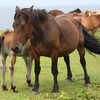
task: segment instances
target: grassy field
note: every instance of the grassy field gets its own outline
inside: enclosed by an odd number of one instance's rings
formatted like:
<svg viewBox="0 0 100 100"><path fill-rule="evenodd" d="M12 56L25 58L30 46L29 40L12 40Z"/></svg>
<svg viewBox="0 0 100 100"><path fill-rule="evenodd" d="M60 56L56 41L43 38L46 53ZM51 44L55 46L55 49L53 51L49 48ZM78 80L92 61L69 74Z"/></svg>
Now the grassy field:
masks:
<svg viewBox="0 0 100 100"><path fill-rule="evenodd" d="M65 82L67 75L67 73L66 66L62 57L58 59L58 70L59 72L58 77L59 89L59 93L55 94L53 94L51 93L53 88L53 76L51 73L51 59L46 57L41 57L40 61L41 65L41 72L39 77L39 81L40 85L39 90L40 93L38 95L34 94L31 94L31 91L33 87L28 87L27 83L26 82L26 70L24 62L22 58L21 57L17 57L17 61L15 65L15 70L14 75L16 86L18 90L18 93L13 93L13 91L11 89L11 85L8 66L10 61L9 57L7 57L6 66L7 64L6 75L6 81L8 89L8 91L3 91L2 88L2 84L1 69L0 72L0 87L1 85L0 92L0 100L100 100L100 62L100 56L98 55L95 56L97 57L94 57L86 52L85 58L86 58L87 71L89 75L92 86L91 88L86 88L84 85L85 81L84 80L84 74L83 69L79 61L80 60L79 57L77 50L74 51L74 52L70 54L70 60L71 68L73 76L73 82L71 83L67 83ZM32 83L34 83L34 60L33 62L33 68L31 73ZM100 37L100 31L97 31L95 35ZM4 31L0 31L0 35L2 32Z"/></svg>

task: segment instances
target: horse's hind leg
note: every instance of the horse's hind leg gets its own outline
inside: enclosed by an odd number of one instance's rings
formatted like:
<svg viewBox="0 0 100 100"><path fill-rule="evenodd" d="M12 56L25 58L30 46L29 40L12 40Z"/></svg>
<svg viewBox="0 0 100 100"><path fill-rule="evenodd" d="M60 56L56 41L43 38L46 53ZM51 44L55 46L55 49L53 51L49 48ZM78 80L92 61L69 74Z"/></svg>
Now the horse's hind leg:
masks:
<svg viewBox="0 0 100 100"><path fill-rule="evenodd" d="M94 36L96 31L97 31L98 28L94 28L92 31L92 36Z"/></svg>
<svg viewBox="0 0 100 100"><path fill-rule="evenodd" d="M33 84L31 82L31 75L32 65L33 57L29 57L27 60L27 57L23 57L23 59L24 59L27 71L26 77L28 85L29 86L33 86Z"/></svg>
<svg viewBox="0 0 100 100"><path fill-rule="evenodd" d="M67 77L66 82L72 82L72 78L71 80L72 76L72 75L70 67L70 60L68 55L64 57L64 60L67 66Z"/></svg>
<svg viewBox="0 0 100 100"><path fill-rule="evenodd" d="M6 59L7 55L3 56L5 55L1 55L1 68L2 80L2 89L4 90L8 90L7 87L5 79L6 67Z"/></svg>
<svg viewBox="0 0 100 100"><path fill-rule="evenodd" d="M13 92L18 92L17 88L16 87L13 74L14 74L14 67L16 60L16 55L13 55L11 58L10 64L9 67L9 71L11 82L11 89L13 89Z"/></svg>
<svg viewBox="0 0 100 100"><path fill-rule="evenodd" d="M80 62L83 68L85 76L85 83L86 87L91 87L92 86L90 80L90 79L87 73L86 66L86 62L84 57L85 55L85 51L83 46L79 46L77 49L79 53L80 57Z"/></svg>

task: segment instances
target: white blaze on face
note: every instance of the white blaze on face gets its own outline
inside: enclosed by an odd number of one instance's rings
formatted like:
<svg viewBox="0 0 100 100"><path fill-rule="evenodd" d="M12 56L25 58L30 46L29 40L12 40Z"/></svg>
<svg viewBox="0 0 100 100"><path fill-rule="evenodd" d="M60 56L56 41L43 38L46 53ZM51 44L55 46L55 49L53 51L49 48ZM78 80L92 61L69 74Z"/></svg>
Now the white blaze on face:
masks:
<svg viewBox="0 0 100 100"><path fill-rule="evenodd" d="M91 13L89 13L89 16L91 16Z"/></svg>

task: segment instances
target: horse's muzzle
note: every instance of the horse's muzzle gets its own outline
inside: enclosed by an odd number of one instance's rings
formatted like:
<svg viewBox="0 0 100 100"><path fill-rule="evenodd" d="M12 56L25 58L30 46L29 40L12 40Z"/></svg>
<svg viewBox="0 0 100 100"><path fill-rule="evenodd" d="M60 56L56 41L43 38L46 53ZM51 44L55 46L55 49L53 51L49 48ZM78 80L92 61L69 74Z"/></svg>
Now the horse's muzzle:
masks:
<svg viewBox="0 0 100 100"><path fill-rule="evenodd" d="M10 49L17 53L21 52L20 51L19 47L16 45L12 48Z"/></svg>

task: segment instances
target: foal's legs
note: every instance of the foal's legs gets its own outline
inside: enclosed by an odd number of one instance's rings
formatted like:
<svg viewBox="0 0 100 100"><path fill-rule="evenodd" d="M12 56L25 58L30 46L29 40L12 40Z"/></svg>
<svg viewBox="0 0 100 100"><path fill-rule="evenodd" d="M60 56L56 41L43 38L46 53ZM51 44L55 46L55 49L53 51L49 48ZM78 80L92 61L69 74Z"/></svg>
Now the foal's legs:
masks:
<svg viewBox="0 0 100 100"><path fill-rule="evenodd" d="M84 57L85 55L85 51L83 46L78 46L78 49L77 47L80 57L80 61L84 71L85 77L85 83L86 87L91 87L91 84L90 79L87 73L86 66L86 62Z"/></svg>
<svg viewBox="0 0 100 100"><path fill-rule="evenodd" d="M2 89L4 90L8 90L7 87L5 78L6 68L6 59L7 55L1 55L1 68L2 80Z"/></svg>
<svg viewBox="0 0 100 100"><path fill-rule="evenodd" d="M26 67L27 71L26 77L28 85L29 86L33 86L31 82L31 75L32 65L33 57L30 57L26 58L28 57L23 57Z"/></svg>
<svg viewBox="0 0 100 100"><path fill-rule="evenodd" d="M14 66L16 62L16 54L13 54L11 57L11 59L9 67L9 71L11 82L11 89L13 89L13 92L18 92L17 88L16 87L13 74L14 74Z"/></svg>
<svg viewBox="0 0 100 100"><path fill-rule="evenodd" d="M70 62L69 55L68 55L64 57L64 60L67 66L67 77L66 82L72 82L72 78L71 80L72 76L72 75L70 67Z"/></svg>

